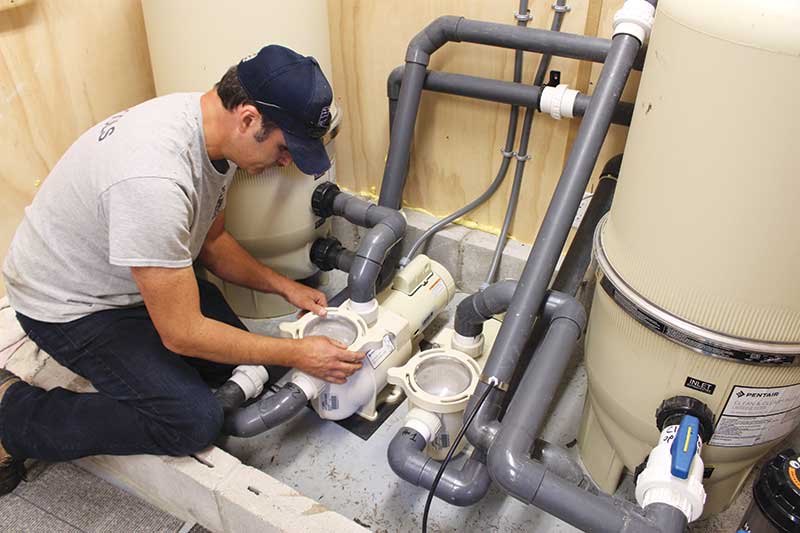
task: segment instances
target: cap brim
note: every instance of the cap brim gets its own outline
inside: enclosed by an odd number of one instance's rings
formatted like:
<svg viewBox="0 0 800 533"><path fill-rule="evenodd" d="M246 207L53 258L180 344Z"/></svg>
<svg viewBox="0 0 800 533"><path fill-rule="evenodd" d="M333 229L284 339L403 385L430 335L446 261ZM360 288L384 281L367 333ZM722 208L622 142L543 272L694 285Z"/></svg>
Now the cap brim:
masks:
<svg viewBox="0 0 800 533"><path fill-rule="evenodd" d="M323 142L319 139L315 139L303 138L284 131L284 137L286 141L288 149L296 166L305 174L312 175L318 175L327 171L331 167L331 162L325 149Z"/></svg>

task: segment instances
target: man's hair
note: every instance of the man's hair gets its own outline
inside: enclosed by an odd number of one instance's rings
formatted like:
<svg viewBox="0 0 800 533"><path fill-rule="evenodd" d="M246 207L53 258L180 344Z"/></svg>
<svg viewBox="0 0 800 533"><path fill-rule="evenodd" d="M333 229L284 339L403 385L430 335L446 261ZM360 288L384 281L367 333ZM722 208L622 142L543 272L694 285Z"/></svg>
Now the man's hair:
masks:
<svg viewBox="0 0 800 533"><path fill-rule="evenodd" d="M238 78L236 64L228 69L219 82L215 85L216 91L225 109L232 111L242 105L252 105L258 109L255 102L247 95ZM255 135L256 142L263 142L273 130L278 128L277 124L265 117L259 110L261 117L261 128Z"/></svg>

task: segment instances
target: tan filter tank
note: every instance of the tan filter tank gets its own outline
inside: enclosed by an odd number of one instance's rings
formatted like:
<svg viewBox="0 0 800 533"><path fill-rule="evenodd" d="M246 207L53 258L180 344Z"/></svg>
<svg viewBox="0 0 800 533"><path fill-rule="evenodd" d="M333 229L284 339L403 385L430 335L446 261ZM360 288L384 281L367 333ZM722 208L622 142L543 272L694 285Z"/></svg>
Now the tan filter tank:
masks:
<svg viewBox="0 0 800 533"><path fill-rule="evenodd" d="M159 95L175 92L206 91L216 83L229 67L268 44L282 44L302 54L314 56L328 79L332 80L327 3L323 0L307 0L303 2L286 2L275 0L238 0L234 2L203 0L143 0L143 9L156 90ZM318 179L302 174L293 163L289 167L268 169L253 177L241 170L237 172L227 196L226 229L253 255L263 263L294 279L308 278L319 271L308 259L312 241L329 233L329 223L323 223L311 212L310 199L314 188L323 180L335 181L335 167ZM210 274L209 278L219 286L237 315L254 318L266 318L290 313L295 309L278 296L249 290L223 281ZM329 156L335 161L335 137L341 114L333 110L331 131L325 140Z"/></svg>
<svg viewBox="0 0 800 533"><path fill-rule="evenodd" d="M659 438L654 413L665 398L688 395L704 402L715 414L715 434L703 450L707 499L704 516L727 508L756 461L800 423L800 240L797 236L797 202L800 197L800 151L794 145L800 136L800 6L791 1L755 2L744 0L661 0L658 7L614 203L606 220L598 229L595 243L600 272L586 342L588 393L579 438L581 457L595 481L609 493L617 487L624 467L632 471L644 460Z"/></svg>

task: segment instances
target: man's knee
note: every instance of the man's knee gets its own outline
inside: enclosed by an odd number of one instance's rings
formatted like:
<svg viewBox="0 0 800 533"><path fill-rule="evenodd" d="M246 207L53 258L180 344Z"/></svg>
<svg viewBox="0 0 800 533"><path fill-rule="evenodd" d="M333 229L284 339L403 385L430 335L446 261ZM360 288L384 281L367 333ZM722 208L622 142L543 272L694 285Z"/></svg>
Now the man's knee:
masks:
<svg viewBox="0 0 800 533"><path fill-rule="evenodd" d="M154 433L155 438L162 449L164 454L174 456L184 456L193 454L209 447L219 435L223 424L223 413L221 405L209 391L208 396L201 398L193 398L191 402L187 402L178 409L174 420L162 421L158 424L159 428Z"/></svg>

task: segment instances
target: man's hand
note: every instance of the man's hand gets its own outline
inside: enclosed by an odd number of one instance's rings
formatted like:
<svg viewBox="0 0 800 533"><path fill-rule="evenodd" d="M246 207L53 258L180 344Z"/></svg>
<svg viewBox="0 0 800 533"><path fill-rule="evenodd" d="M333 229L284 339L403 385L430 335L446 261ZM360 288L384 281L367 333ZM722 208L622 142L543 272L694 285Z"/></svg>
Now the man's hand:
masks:
<svg viewBox="0 0 800 533"><path fill-rule="evenodd" d="M347 351L345 345L337 341L321 336L314 336L296 340L299 344L297 356L294 367L313 376L332 383L344 384L346 379L361 368L364 353Z"/></svg>
<svg viewBox="0 0 800 533"><path fill-rule="evenodd" d="M281 293L287 301L303 311L309 311L320 316L326 316L327 312L326 308L327 304L327 299L324 293L312 288L291 280L287 280L286 286Z"/></svg>

